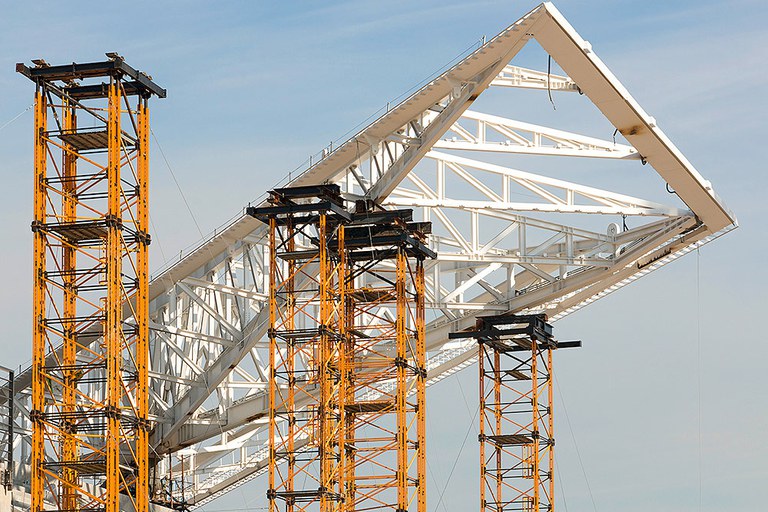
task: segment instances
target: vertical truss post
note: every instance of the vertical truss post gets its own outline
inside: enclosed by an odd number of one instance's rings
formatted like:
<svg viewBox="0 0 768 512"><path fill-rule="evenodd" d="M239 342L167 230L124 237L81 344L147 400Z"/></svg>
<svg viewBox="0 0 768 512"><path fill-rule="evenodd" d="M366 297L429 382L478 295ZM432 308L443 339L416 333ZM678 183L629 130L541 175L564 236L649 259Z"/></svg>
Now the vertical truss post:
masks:
<svg viewBox="0 0 768 512"><path fill-rule="evenodd" d="M2 473L0 471L0 487L6 491L11 491L13 487L14 461L14 404L13 400L14 394L14 371L3 367L0 367L0 407L0 421L2 421L0 428L0 461L3 465Z"/></svg>
<svg viewBox="0 0 768 512"><path fill-rule="evenodd" d="M248 209L248 213L268 223L270 252L269 317L270 359L269 400L269 488L267 494L272 512L280 511L282 502L286 512L313 510L335 512L341 509L345 490L343 436L344 429L343 394L346 264L344 241L345 222L349 219L337 186L319 186L271 191L271 206Z"/></svg>
<svg viewBox="0 0 768 512"><path fill-rule="evenodd" d="M519 511L528 512L550 511L554 509L554 446L552 353L554 349L580 346L580 342L557 342L553 337L551 325L547 323L545 314L531 315L507 315L480 317L475 330L452 333L449 338L474 338L479 342L478 355L480 406L479 440L480 444L481 512Z"/></svg>
<svg viewBox="0 0 768 512"><path fill-rule="evenodd" d="M40 60L33 69L19 63L16 69L36 83L35 115L34 254L32 400L31 508L32 512L119 512L126 509L147 512L149 507L148 416L148 143L148 98L153 94L164 97L166 92L114 54L105 62L51 66ZM107 79L98 83L82 83L94 79Z"/></svg>

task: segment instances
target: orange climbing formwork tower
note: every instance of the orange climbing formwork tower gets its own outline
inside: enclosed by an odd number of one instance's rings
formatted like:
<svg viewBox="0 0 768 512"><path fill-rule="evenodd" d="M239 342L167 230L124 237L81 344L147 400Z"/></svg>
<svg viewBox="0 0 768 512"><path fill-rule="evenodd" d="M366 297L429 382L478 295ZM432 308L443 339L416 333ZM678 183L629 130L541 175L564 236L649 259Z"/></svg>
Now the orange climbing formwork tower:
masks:
<svg viewBox="0 0 768 512"><path fill-rule="evenodd" d="M424 261L437 256L423 243L431 230L430 222L413 222L411 210L356 212L346 230L346 244L350 269L347 299L347 334L345 390L346 511L380 510L426 512L426 470L425 387L426 382Z"/></svg>
<svg viewBox="0 0 768 512"><path fill-rule="evenodd" d="M272 190L270 194L271 207L249 208L248 213L268 223L270 256L269 273L269 319L270 361L269 392L269 485L267 493L271 511L300 512L306 510L334 512L342 510L344 453L343 446L343 371L345 327L346 266L344 244L344 224L351 216L345 209L337 186L319 186Z"/></svg>
<svg viewBox="0 0 768 512"><path fill-rule="evenodd" d="M423 242L432 225L413 221L411 210L370 212L358 204L355 212L348 211L336 184L276 189L270 193L270 205L248 209L248 213L269 225L270 267L270 300L269 481L267 494L271 512L317 510L321 512L379 510L426 512L425 405L425 299L424 260L436 256Z"/></svg>
<svg viewBox="0 0 768 512"><path fill-rule="evenodd" d="M167 94L151 78L126 64L118 54L107 54L109 61L52 66L39 59L32 68L20 63L15 69L36 83L34 126L34 259L32 397L31 511L82 512L148 511L149 496L148 437L148 247L149 97Z"/></svg>
<svg viewBox="0 0 768 512"><path fill-rule="evenodd" d="M557 342L552 333L552 328L543 314L527 315L506 315L479 317L476 330L451 333L450 338L475 338L478 342L479 394L480 421L478 438L480 443L480 512L541 512L554 510L554 433L552 356L555 349L581 346L581 341Z"/></svg>

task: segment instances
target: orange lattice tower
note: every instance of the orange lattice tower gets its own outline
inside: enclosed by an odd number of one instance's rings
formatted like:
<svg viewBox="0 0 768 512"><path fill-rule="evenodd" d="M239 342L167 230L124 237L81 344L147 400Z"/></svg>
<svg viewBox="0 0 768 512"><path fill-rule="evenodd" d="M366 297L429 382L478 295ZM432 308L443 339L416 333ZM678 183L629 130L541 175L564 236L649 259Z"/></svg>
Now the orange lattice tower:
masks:
<svg viewBox="0 0 768 512"><path fill-rule="evenodd" d="M555 349L581 346L579 341L557 342L544 314L504 315L479 317L476 330L451 333L450 338L474 337L478 342L479 389L480 401L480 486L481 512L541 512L554 510L554 432L552 354Z"/></svg>
<svg viewBox="0 0 768 512"><path fill-rule="evenodd" d="M248 213L266 222L269 227L270 264L269 309L270 368L269 389L269 486L267 494L271 511L299 512L309 510L332 512L341 510L343 499L343 392L342 373L345 325L346 266L344 244L344 224L349 218L337 187L332 185L274 189L270 194L270 206L249 209Z"/></svg>
<svg viewBox="0 0 768 512"><path fill-rule="evenodd" d="M436 256L423 242L431 230L430 222L413 222L411 210L356 212L346 230L349 269L347 301L347 344L345 352L345 406L346 492L345 511L358 511L426 512L426 413L425 292L424 261Z"/></svg>
<svg viewBox="0 0 768 512"><path fill-rule="evenodd" d="M34 310L33 314L31 512L49 510L118 512L121 508L148 511L148 246L150 242L148 213L149 97L166 95L147 75L132 68L117 54L107 54L109 61L51 66L39 59L32 68L19 63L16 69L36 83L34 127Z"/></svg>
<svg viewBox="0 0 768 512"><path fill-rule="evenodd" d="M425 299L424 260L436 256L423 242L431 224L412 221L412 210L349 212L336 184L276 189L270 193L270 204L247 211L270 226L270 452L268 496L272 512L381 510L426 512L425 407Z"/></svg>

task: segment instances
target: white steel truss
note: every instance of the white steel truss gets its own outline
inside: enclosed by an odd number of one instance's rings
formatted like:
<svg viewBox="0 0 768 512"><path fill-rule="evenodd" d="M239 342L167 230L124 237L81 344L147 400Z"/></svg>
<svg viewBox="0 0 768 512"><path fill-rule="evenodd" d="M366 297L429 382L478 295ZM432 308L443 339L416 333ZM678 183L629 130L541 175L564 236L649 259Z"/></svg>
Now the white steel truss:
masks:
<svg viewBox="0 0 768 512"><path fill-rule="evenodd" d="M430 245L439 257L426 265L428 321L428 383L435 382L474 362L471 341L448 341L448 333L471 326L481 312L546 312L553 321L627 284L736 227L736 220L703 179L551 3L540 5L320 160L289 184L339 183L346 199L368 201L386 208L414 208L414 216L434 223ZM267 452L264 435L267 407L265 388L269 371L266 350L268 265L266 226L243 215L151 282L151 359L152 443L157 460L157 484L184 473L185 486L166 487L176 501L199 506L259 475L266 468ZM596 106L627 143L618 143L470 110L482 92L492 87L581 93ZM599 159L621 165L648 164L677 195L673 206L508 166L504 161L510 154L560 158L564 164L572 157ZM511 64L514 56L534 38L568 76L529 70ZM20 431L28 426L24 399L30 376L24 372L17 380ZM605 221L606 215L631 219L632 228Z"/></svg>

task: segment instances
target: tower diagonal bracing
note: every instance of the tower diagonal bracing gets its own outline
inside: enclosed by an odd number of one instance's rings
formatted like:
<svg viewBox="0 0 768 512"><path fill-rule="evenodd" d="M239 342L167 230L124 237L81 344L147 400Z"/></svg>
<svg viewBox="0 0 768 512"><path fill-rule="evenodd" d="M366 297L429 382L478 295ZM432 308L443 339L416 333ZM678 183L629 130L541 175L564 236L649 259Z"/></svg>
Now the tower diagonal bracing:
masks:
<svg viewBox="0 0 768 512"><path fill-rule="evenodd" d="M703 178L552 4L537 7L336 148L290 182L290 186L337 184L346 202L361 201L374 208L413 208L415 220L432 222L433 232L428 245L438 258L424 262L427 384L433 383L473 363L477 353L471 340L449 340L447 333L472 327L480 314L544 312L554 321L620 288L736 227L736 219ZM269 355L269 245L267 225L244 214L150 282L150 418L155 424L151 437L156 469L154 485L177 501L198 507L265 472L268 465L267 431ZM587 126L574 132L575 121L557 129L509 115L500 99L548 95L591 104L610 129L600 138ZM522 68L514 58L535 41L563 72L549 73ZM18 402L23 405L31 379L28 371L17 377ZM18 425L23 433L27 414L22 406ZM169 486L183 474L185 484ZM576 167L596 170L578 174Z"/></svg>

